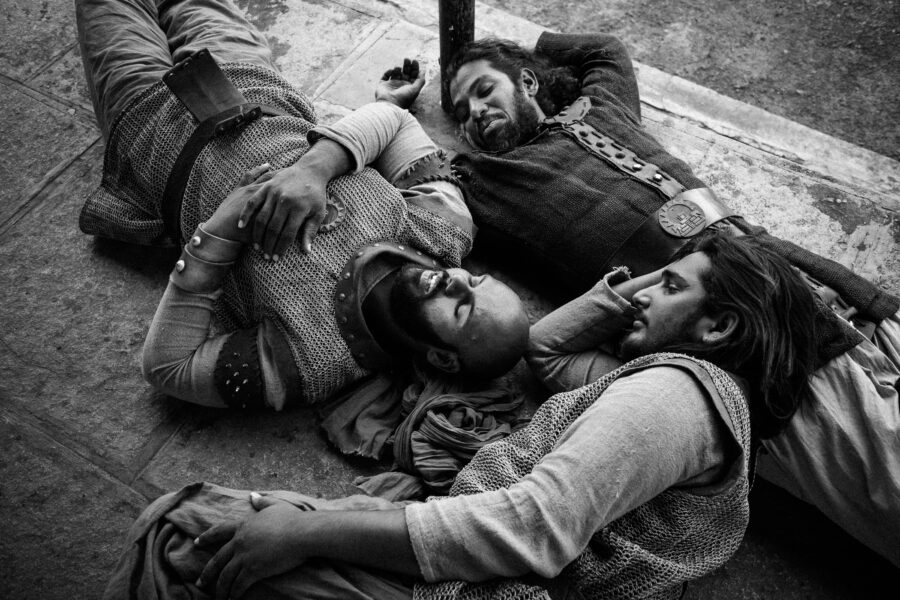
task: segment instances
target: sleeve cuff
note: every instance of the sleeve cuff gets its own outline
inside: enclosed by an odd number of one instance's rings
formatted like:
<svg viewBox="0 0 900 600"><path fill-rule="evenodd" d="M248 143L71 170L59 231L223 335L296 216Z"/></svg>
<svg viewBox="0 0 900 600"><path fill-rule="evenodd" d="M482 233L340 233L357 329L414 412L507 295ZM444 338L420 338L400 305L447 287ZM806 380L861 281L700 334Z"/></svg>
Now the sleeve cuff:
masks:
<svg viewBox="0 0 900 600"><path fill-rule="evenodd" d="M422 526L421 517L418 513L423 509L427 510L427 502L423 503L415 503L407 505L404 509L404 514L406 521L411 543L415 557L423 577L426 582L432 582L436 581L436 575L431 564L427 559L427 554L425 548L425 541L423 538L427 536L427 533Z"/></svg>
<svg viewBox="0 0 900 600"><path fill-rule="evenodd" d="M629 315L633 313L634 307L632 303L617 293L612 287L618 284L631 279L630 269L626 266L617 266L610 271L594 286L594 291L605 299L609 300L620 313L622 315Z"/></svg>
<svg viewBox="0 0 900 600"><path fill-rule="evenodd" d="M229 240L207 233L201 224L187 242L170 275L170 281L179 288L190 293L210 293L219 289L223 280L240 254L244 244L238 241Z"/></svg>

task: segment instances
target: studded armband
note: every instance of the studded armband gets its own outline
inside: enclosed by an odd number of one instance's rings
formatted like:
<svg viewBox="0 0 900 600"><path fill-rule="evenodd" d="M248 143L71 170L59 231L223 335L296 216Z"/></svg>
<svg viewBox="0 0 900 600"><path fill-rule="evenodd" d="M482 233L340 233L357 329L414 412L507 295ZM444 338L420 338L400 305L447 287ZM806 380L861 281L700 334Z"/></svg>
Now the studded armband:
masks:
<svg viewBox="0 0 900 600"><path fill-rule="evenodd" d="M258 341L258 326L236 331L229 336L219 354L214 373L214 381L218 392L227 405L232 408L247 409L262 408L266 406L264 384L259 360Z"/></svg>
<svg viewBox="0 0 900 600"><path fill-rule="evenodd" d="M221 287L222 281L236 260L244 244L238 241L229 240L207 233L201 224L185 245L170 275L170 281L185 291L193 293L211 293Z"/></svg>
<svg viewBox="0 0 900 600"><path fill-rule="evenodd" d="M400 189L408 189L416 185L438 181L446 181L459 186L459 182L455 174L451 169L450 161L445 150L440 149L415 161L393 182L394 186Z"/></svg>

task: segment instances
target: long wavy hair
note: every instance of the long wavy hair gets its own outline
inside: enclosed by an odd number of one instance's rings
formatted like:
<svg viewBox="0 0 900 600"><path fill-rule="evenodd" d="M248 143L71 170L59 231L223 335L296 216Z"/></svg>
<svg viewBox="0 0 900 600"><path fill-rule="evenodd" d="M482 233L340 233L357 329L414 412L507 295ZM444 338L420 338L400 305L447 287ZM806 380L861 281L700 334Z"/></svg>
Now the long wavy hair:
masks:
<svg viewBox="0 0 900 600"><path fill-rule="evenodd" d="M555 115L579 96L580 90L576 73L572 67L555 65L545 57L528 50L512 41L494 38L483 38L469 43L454 55L444 70L443 85L449 88L449 83L456 75L462 65L477 60L487 60L491 66L507 75L514 84L519 84L522 69L527 68L534 73L539 84L538 92L535 98L542 111L549 116Z"/></svg>
<svg viewBox="0 0 900 600"><path fill-rule="evenodd" d="M710 259L711 267L700 279L706 293L704 312L711 315L731 310L738 318L735 332L721 342L681 344L667 350L685 353L706 360L745 379L750 387L750 405L757 437L765 439L781 430L803 402L809 401L809 378L815 369L817 342L815 318L817 308L813 293L800 275L787 260L764 247L752 237L733 237L716 232L700 236L679 251L674 260L693 252L702 252Z"/></svg>

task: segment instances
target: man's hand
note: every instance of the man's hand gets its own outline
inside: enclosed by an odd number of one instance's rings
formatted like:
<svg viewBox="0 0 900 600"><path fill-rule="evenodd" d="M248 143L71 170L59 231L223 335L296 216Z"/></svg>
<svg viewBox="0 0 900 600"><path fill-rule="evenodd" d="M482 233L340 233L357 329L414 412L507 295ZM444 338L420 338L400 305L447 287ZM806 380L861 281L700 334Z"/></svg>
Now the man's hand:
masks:
<svg viewBox="0 0 900 600"><path fill-rule="evenodd" d="M239 225L239 215L242 214L247 203L261 188L263 184L270 180L274 174L269 164L265 163L254 168L243 174L234 190L226 197L213 214L205 223L204 228L208 233L227 239L241 241L247 243L251 242L250 230Z"/></svg>
<svg viewBox="0 0 900 600"><path fill-rule="evenodd" d="M262 251L267 259L277 260L300 235L303 252L310 252L312 242L326 214L326 188L330 175L310 166L302 159L290 167L273 174L245 204L239 216L238 227L242 229L248 227L253 231L250 236L256 248Z"/></svg>
<svg viewBox="0 0 900 600"><path fill-rule="evenodd" d="M413 103L419 94L425 82L424 76L420 72L419 64L417 60L404 59L403 67L398 66L386 71L377 85L375 95L376 101L386 101L394 104L404 109L408 109Z"/></svg>
<svg viewBox="0 0 900 600"><path fill-rule="evenodd" d="M210 588L215 584L215 598L223 600L241 598L251 586L260 580L286 572L301 565L307 557L303 551L305 512L282 500L253 493L250 502L259 511L242 522L233 522L212 527L194 540L197 546L222 546L207 564L196 584L200 588Z"/></svg>

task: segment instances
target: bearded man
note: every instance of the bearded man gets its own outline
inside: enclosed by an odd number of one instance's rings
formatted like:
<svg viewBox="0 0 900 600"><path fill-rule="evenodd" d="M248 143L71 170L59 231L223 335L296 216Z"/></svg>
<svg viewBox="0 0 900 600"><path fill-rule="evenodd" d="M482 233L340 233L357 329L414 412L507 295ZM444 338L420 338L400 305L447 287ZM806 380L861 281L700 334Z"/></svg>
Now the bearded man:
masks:
<svg viewBox="0 0 900 600"><path fill-rule="evenodd" d="M135 598L151 586L165 599L208 592L218 598L567 598L678 598L686 581L704 575L727 560L740 543L748 521L749 465L753 432L775 432L801 400L815 356L813 295L788 263L751 240L716 236L689 248L663 271L630 280L625 269L614 270L577 301L590 317L581 319L576 332L568 332L564 320L550 314L546 329L574 333L581 346L555 347L557 357L571 350L574 361L598 345L622 343L630 362L586 386L556 395L541 405L528 427L483 447L457 477L449 496L428 502L392 503L371 496L322 501L292 492L248 493L200 483L158 499L131 528L128 549L106 591L105 598ZM767 287L771 293L748 295L745 290Z"/></svg>
<svg viewBox="0 0 900 600"><path fill-rule="evenodd" d="M139 0L78 0L77 17L81 53L96 115L107 142L102 185L87 198L79 223L85 232L141 244L185 243L145 342L144 373L157 388L180 399L212 406L282 408L295 402L322 403L373 373L407 369L412 362L445 373L488 379L509 369L526 349L529 323L517 294L491 276L475 276L458 266L471 247L474 227L443 154L421 131L407 111L394 105L413 97L424 81L413 78L380 90L382 100L330 127L318 127L310 99L279 76L265 39L230 2ZM386 436L346 440L342 450L377 455ZM356 414L399 416L399 407L378 405L368 395L355 405ZM365 154L362 142L380 134L390 142L376 154ZM348 423L336 422L328 433L338 435ZM377 128L388 120L390 133Z"/></svg>
<svg viewBox="0 0 900 600"><path fill-rule="evenodd" d="M642 128L639 92L631 61L623 43L611 35L543 33L533 52L505 40L480 40L463 49L446 68L445 77L459 124L475 150L454 158L454 166L479 229L479 248L529 264L531 272L566 301L588 289L607 269L624 264L636 275L660 269L687 240L709 228L752 236L799 268L822 302L817 317L818 369L810 380L811 401L803 403L781 434L764 440L759 460L760 474L817 507L863 543L900 565L900 300L838 264L771 235L732 213L695 174Z"/></svg>

